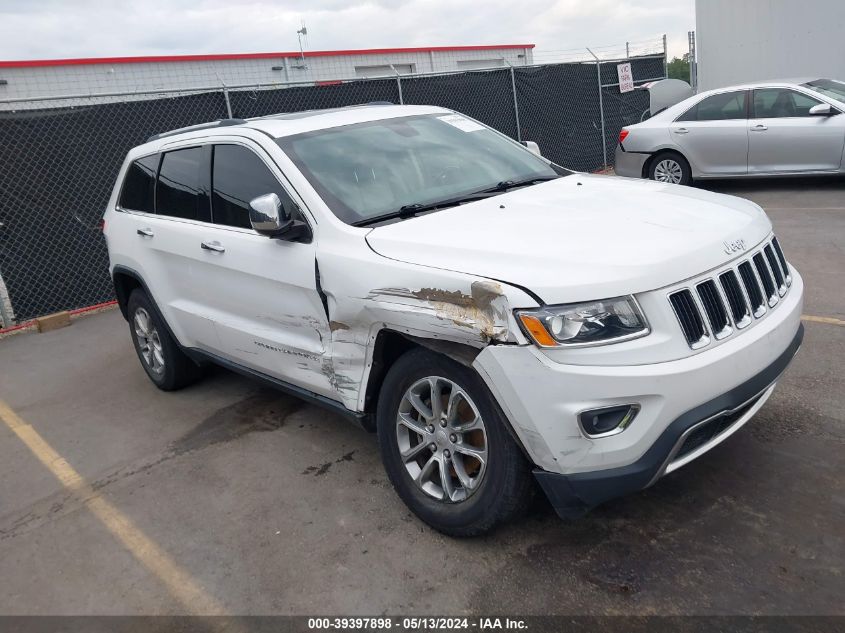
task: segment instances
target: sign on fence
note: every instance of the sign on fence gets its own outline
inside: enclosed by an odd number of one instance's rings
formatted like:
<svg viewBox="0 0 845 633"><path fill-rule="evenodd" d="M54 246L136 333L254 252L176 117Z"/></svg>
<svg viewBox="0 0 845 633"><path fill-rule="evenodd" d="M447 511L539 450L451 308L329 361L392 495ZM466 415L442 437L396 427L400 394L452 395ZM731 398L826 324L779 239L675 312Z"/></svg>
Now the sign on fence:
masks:
<svg viewBox="0 0 845 633"><path fill-rule="evenodd" d="M617 64L617 69L619 84L620 93L626 93L634 90L634 83L631 63Z"/></svg>

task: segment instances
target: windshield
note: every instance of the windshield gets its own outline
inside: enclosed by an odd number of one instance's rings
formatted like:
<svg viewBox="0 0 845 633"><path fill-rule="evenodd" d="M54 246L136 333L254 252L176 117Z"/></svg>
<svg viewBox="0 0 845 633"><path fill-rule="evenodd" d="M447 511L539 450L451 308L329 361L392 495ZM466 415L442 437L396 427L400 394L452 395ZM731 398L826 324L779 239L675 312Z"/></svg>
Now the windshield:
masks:
<svg viewBox="0 0 845 633"><path fill-rule="evenodd" d="M820 79L802 85L822 95L844 102L845 102L845 83L839 81L827 79Z"/></svg>
<svg viewBox="0 0 845 633"><path fill-rule="evenodd" d="M559 175L549 164L504 136L472 120L457 114L435 114L381 120L316 131L278 139L278 143L338 217L349 224L356 224L414 206L455 200L463 196L506 183L553 178Z"/></svg>

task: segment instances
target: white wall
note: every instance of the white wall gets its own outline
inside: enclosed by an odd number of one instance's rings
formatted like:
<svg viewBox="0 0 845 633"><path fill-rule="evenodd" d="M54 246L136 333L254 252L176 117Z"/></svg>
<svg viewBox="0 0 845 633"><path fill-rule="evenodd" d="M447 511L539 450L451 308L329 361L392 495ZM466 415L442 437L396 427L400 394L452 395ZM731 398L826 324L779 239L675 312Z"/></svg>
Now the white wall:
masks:
<svg viewBox="0 0 845 633"><path fill-rule="evenodd" d="M0 78L8 82L0 86L0 103L6 99L61 95L83 95L100 93L135 92L228 85L245 85L342 80L385 75L384 67L393 64L401 74L465 70L485 66L528 65L533 63L531 48L491 48L476 50L397 51L384 54L363 53L359 54L306 56L304 66L300 57L287 55L266 58L190 61L157 61L129 63L104 63L23 67L0 67ZM376 72L356 72L356 67L382 67Z"/></svg>
<svg viewBox="0 0 845 633"><path fill-rule="evenodd" d="M696 0L696 33L699 91L752 81L806 77L827 77L845 80L845 0Z"/></svg>

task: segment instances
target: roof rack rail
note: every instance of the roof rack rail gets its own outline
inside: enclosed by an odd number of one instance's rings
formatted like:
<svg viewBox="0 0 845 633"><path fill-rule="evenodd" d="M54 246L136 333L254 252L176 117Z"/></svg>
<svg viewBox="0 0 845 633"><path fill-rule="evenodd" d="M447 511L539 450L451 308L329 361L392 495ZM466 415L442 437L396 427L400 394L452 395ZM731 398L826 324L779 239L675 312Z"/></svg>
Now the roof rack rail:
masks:
<svg viewBox="0 0 845 633"><path fill-rule="evenodd" d="M150 142L185 132L222 127L239 125L247 123L246 120L238 118L228 118L206 123L199 124L176 129L160 133L149 137L146 142Z"/></svg>

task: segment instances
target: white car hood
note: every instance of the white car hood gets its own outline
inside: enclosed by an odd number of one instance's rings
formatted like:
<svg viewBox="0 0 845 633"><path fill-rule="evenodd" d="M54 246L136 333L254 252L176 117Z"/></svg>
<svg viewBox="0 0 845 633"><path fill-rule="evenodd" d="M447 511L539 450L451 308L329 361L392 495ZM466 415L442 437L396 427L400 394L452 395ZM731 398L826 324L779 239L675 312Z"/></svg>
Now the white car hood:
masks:
<svg viewBox="0 0 845 633"><path fill-rule="evenodd" d="M607 298L657 289L708 271L740 255L725 245L742 239L747 250L761 242L772 231L769 219L757 205L746 200L687 187L609 177L578 174L373 229L366 238L372 249L385 257L409 263L455 271L490 278L526 288L550 304Z"/></svg>

